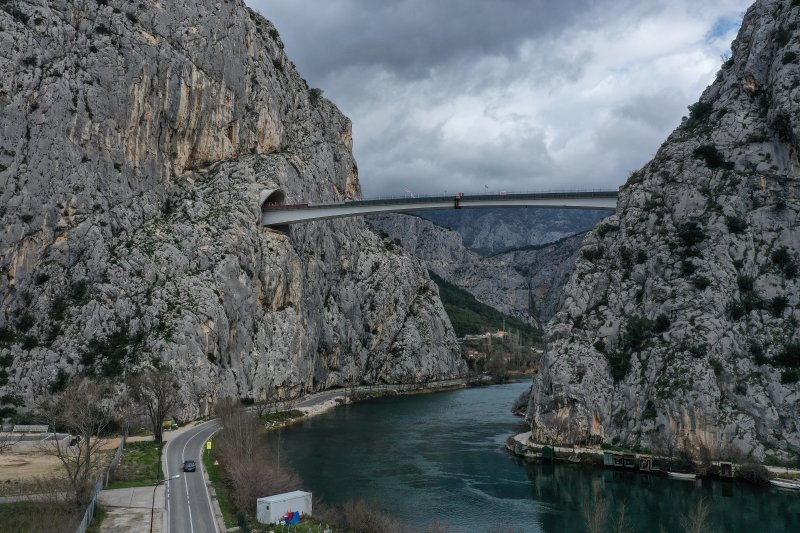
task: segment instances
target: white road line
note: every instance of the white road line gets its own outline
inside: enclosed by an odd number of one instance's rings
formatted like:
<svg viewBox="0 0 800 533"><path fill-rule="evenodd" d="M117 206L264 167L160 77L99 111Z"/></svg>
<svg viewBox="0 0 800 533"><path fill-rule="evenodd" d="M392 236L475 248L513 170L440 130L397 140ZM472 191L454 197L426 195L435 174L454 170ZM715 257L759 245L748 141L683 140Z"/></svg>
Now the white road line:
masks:
<svg viewBox="0 0 800 533"><path fill-rule="evenodd" d="M188 480L184 474L184 484L186 492L188 513L189 513L189 521L191 533L194 533L193 524L193 520L189 495ZM188 444L192 439L192 437L188 437L183 447L181 455L181 464L185 459L185 451Z"/></svg>
<svg viewBox="0 0 800 533"><path fill-rule="evenodd" d="M165 503L166 525L166 530L164 533L170 533L170 515L169 482L165 484L167 485L165 493ZM170 441L167 441L162 448L162 465L164 477L170 477L169 468L169 464L167 459L168 455L168 448ZM162 434L162 443L163 441L163 432ZM162 524L164 521L162 518Z"/></svg>

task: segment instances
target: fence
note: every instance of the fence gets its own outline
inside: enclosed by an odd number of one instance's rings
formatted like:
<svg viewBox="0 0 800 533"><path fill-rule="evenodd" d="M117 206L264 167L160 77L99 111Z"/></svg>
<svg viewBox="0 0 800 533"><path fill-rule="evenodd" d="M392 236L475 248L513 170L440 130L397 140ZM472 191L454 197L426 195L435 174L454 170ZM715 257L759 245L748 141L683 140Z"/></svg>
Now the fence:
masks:
<svg viewBox="0 0 800 533"><path fill-rule="evenodd" d="M128 434L128 429L126 428L120 443L114 456L108 468L101 475L92 492L92 498L75 533L86 533L93 519L96 510L97 502L100 493L109 483L111 475L119 464L126 442Z"/></svg>

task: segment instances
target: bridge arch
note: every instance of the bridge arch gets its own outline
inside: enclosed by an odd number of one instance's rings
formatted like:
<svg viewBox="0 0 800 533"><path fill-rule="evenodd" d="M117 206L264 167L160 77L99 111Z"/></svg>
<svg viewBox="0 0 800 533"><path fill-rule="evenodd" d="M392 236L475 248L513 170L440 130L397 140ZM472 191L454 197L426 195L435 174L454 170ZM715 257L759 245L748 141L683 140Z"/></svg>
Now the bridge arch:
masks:
<svg viewBox="0 0 800 533"><path fill-rule="evenodd" d="M515 208L616 210L618 190L557 192L484 194L403 198L387 198L367 200L346 200L342 202L315 204L304 203L288 205L278 202L283 200L282 193L276 190L266 197L268 201L262 204L262 225L275 228L282 227L299 222L391 212L407 212L425 210L504 207Z"/></svg>

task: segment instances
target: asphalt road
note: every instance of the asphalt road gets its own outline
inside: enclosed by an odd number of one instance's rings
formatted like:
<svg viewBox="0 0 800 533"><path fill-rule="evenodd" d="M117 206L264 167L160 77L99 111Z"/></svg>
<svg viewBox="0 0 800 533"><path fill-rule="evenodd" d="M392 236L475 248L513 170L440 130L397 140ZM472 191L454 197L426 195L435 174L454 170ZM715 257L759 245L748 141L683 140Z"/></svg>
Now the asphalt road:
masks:
<svg viewBox="0 0 800 533"><path fill-rule="evenodd" d="M164 455L165 470L168 478L180 473L180 478L167 482L167 497L168 533L220 533L215 519L209 494L204 480L202 458L204 442L220 427L216 419L197 426L179 435L168 443ZM184 460L195 460L198 469L194 472L183 472L183 464Z"/></svg>

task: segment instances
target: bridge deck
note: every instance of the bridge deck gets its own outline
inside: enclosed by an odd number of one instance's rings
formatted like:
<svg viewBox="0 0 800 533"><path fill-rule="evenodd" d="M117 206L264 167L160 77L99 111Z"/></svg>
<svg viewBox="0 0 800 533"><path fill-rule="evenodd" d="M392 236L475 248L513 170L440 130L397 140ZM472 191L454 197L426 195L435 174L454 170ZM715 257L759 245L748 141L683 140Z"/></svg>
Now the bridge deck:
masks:
<svg viewBox="0 0 800 533"><path fill-rule="evenodd" d="M611 210L616 209L617 191L585 191L581 192L564 192L509 194L473 195L460 197L450 196L438 196L414 198L394 198L346 201L341 203L319 204L271 205L266 203L262 208L262 223L266 226L280 226L308 221L380 213L403 212L463 208L539 208L560 209Z"/></svg>

